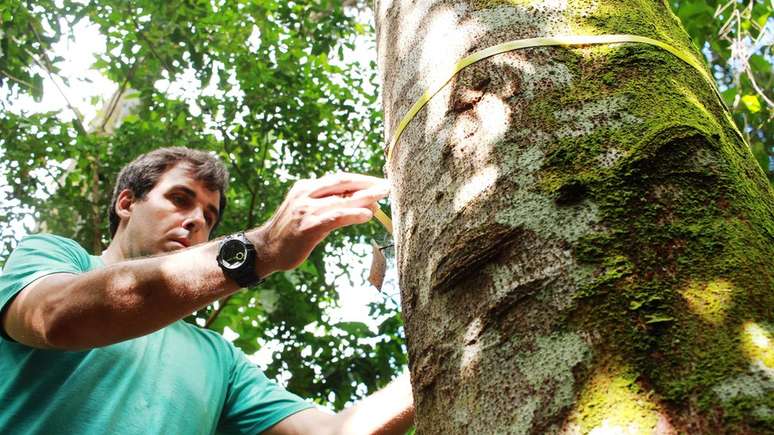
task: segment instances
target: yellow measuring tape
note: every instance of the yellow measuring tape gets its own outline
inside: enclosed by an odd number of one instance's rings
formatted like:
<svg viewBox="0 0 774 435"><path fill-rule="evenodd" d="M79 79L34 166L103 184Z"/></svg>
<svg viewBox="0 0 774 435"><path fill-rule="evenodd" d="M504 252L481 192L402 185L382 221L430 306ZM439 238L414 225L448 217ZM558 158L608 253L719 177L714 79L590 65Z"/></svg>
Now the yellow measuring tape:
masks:
<svg viewBox="0 0 774 435"><path fill-rule="evenodd" d="M565 36L533 38L510 41L492 46L474 53L460 60L443 80L432 85L413 105L399 123L387 150L387 164L391 162L393 150L401 135L412 119L459 71L468 66L479 61L492 56L517 49L550 46L563 46L604 44L634 42L649 44L664 49L695 68L711 85L715 92L719 94L714 82L700 62L695 59L692 55L661 41L646 37L626 34L616 34L614 35Z"/></svg>
<svg viewBox="0 0 774 435"><path fill-rule="evenodd" d="M564 46L621 43L644 43L664 49L693 67L706 79L720 99L722 104L722 98L713 80L699 61L691 54L658 40L642 36L626 34L616 34L612 35L562 36L533 38L510 41L492 46L474 53L459 61L443 80L437 82L429 88L425 92L411 107L399 123L387 149L387 165L391 162L393 150L401 135L413 118L459 71L468 66L479 61L492 56L517 49L550 46ZM379 209L374 216L392 235L392 224L390 218ZM731 121L736 129L735 123Z"/></svg>
<svg viewBox="0 0 774 435"><path fill-rule="evenodd" d="M379 208L377 207L376 211L374 212L374 216L384 227L391 236L393 233L393 228L391 219Z"/></svg>

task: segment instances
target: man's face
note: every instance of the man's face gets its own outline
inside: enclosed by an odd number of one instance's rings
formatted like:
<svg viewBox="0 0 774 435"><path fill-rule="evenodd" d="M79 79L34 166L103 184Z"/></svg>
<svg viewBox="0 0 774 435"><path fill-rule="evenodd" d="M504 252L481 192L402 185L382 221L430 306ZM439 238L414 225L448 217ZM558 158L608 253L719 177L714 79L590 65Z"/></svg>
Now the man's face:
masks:
<svg viewBox="0 0 774 435"><path fill-rule="evenodd" d="M220 196L219 192L209 190L200 182L192 178L188 173L188 165L178 164L163 174L153 189L147 193L144 199L131 201L130 214L126 227L128 254L132 257L150 255L173 251L207 241L211 230L218 217Z"/></svg>

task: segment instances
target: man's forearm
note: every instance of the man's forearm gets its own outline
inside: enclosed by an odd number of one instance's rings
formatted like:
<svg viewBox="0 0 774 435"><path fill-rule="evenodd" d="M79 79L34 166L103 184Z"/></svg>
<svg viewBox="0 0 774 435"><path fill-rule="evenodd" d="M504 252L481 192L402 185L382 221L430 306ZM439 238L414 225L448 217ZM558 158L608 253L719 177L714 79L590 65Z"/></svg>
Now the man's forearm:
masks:
<svg viewBox="0 0 774 435"><path fill-rule="evenodd" d="M412 426L414 419L414 406L412 392L408 374L400 376L384 388L371 395L349 408L336 415L338 429L334 433L341 434L404 434Z"/></svg>
<svg viewBox="0 0 774 435"><path fill-rule="evenodd" d="M165 255L124 261L80 275L61 275L42 278L40 283L33 283L30 287L37 286L19 294L10 306L6 316L14 320L5 322L6 332L14 338L31 346L72 350L86 349L110 344L151 333L239 289L238 285L226 278L216 261L219 243L215 241ZM261 275L271 273L270 269L259 269Z"/></svg>
<svg viewBox="0 0 774 435"><path fill-rule="evenodd" d="M54 344L67 348L87 348L105 345L148 334L161 328L222 297L238 290L238 286L226 279L215 261L218 245L215 241L167 255L139 259L122 262L78 276L63 291L52 293L45 306L51 307L50 339Z"/></svg>

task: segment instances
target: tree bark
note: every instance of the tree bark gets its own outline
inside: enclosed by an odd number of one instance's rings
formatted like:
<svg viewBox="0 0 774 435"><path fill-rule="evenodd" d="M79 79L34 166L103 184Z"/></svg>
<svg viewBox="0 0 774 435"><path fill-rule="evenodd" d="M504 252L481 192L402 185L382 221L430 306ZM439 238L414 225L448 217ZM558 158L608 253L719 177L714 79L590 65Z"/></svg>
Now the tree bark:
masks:
<svg viewBox="0 0 774 435"><path fill-rule="evenodd" d="M635 44L525 49L501 54L463 69L409 124L386 167L391 183L399 275L419 433L771 433L774 422L774 194L711 85L689 65L661 48ZM701 58L665 1L546 0L538 1L376 1L378 50L387 136L426 88L465 55L508 40L558 35L635 34L661 40Z"/></svg>

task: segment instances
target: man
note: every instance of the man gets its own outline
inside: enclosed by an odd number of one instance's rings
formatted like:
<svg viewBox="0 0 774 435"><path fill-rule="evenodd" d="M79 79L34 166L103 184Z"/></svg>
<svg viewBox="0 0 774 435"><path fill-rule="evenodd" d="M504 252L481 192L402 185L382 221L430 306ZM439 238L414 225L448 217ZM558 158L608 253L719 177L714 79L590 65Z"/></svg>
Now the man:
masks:
<svg viewBox="0 0 774 435"><path fill-rule="evenodd" d="M209 236L219 221L226 203L224 193L229 175L221 162L207 153L183 148L162 148L137 158L120 172L109 213L113 240L101 256L91 256L72 240L50 235L35 235L24 238L11 255L0 278L0 312L2 323L0 343L0 433L82 434L107 433L160 434L261 433L279 434L404 433L414 417L409 381L396 382L336 416L321 411L268 380L240 351L215 333L185 323L180 319L212 302L259 281L274 272L296 268L322 239L339 227L369 221L375 203L389 193L384 180L356 174L338 174L296 183L273 217L264 226L208 243Z"/></svg>

